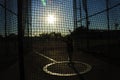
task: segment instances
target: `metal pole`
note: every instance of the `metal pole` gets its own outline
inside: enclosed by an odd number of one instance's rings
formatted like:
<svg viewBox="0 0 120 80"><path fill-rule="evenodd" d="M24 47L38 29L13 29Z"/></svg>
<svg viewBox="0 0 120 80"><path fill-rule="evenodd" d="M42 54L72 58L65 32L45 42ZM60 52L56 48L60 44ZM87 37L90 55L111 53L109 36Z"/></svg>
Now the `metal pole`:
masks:
<svg viewBox="0 0 120 80"><path fill-rule="evenodd" d="M7 24L6 26L7 22L7 18L6 5L6 0L4 2L4 19L5 17L4 22L4 27L5 25L4 29L5 33L4 32L5 36L5 47L7 50L5 52L6 56L8 56L8 51L9 49L7 36Z"/></svg>
<svg viewBox="0 0 120 80"><path fill-rule="evenodd" d="M23 37L24 39L23 35L24 37L24 31L22 21L22 12L23 6L22 8L23 4L23 0L19 0L17 1L18 9L18 49L19 53L18 51L19 59L19 66L20 76L20 80L25 80L24 67L24 55L23 52L24 54L23 47Z"/></svg>
<svg viewBox="0 0 120 80"><path fill-rule="evenodd" d="M108 31L110 31L109 18L109 0L106 0L106 7L107 13L106 11L107 21L107 29L108 27L107 32L108 30L107 35L108 39L107 40L107 47L109 51L110 38L110 32Z"/></svg>
<svg viewBox="0 0 120 80"><path fill-rule="evenodd" d="M73 10L74 22L74 29L78 28L77 27L77 11L76 4L76 0L73 0Z"/></svg>
<svg viewBox="0 0 120 80"><path fill-rule="evenodd" d="M5 11L5 17L4 15L5 19L5 37L7 37L7 30L6 23L7 25L6 20L6 15L7 17L6 8L6 0L4 1Z"/></svg>
<svg viewBox="0 0 120 80"><path fill-rule="evenodd" d="M107 16L107 22L108 32L110 30L109 19L109 0L106 0L106 4Z"/></svg>
<svg viewBox="0 0 120 80"><path fill-rule="evenodd" d="M76 0L73 0L74 29L76 29L77 28L77 7L76 6L78 5L76 4ZM68 39L68 41L70 41L70 43L67 44L68 45L68 49L69 47L73 48L73 49L69 49L72 50L72 53L69 53L69 51L68 51L69 58L72 58L72 55L71 54L73 54L73 51L74 51L74 46L73 45L74 45L74 40L73 40L73 37L74 35L71 34L70 40ZM70 60L70 65L69 66L74 70L75 73L78 75L79 78L79 80L84 80L84 77L77 71L77 69L75 68L74 63L72 62L72 60ZM71 33L71 32L70 32ZM72 38L71 37L72 37ZM69 46L70 45L70 46Z"/></svg>
<svg viewBox="0 0 120 80"><path fill-rule="evenodd" d="M88 11L87 0L82 0L83 6L84 12L85 10L86 22L86 27L88 31L89 28L89 24Z"/></svg>
<svg viewBox="0 0 120 80"><path fill-rule="evenodd" d="M82 0L83 4L83 9L84 7L86 18L86 30L87 28L86 36L87 42L86 40L87 45L86 46L88 50L89 48L89 39L88 41L89 33L89 26L90 22L89 24L88 11L87 0Z"/></svg>
<svg viewBox="0 0 120 80"><path fill-rule="evenodd" d="M81 0L79 0L79 3L80 15L81 26L82 28L82 19L81 21L82 17L82 9L81 4Z"/></svg>

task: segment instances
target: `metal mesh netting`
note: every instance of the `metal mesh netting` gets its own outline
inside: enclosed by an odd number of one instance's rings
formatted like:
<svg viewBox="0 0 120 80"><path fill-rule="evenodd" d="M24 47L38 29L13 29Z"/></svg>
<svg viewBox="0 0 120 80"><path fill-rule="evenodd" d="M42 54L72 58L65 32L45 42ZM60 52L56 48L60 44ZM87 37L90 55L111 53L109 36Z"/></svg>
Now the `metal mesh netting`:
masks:
<svg viewBox="0 0 120 80"><path fill-rule="evenodd" d="M106 2L105 0L97 1L99 0L94 0L90 1L88 0L87 2L88 12L88 16L90 20L88 21L90 21L90 25L89 28L92 29L100 29L100 30L104 29L102 30L106 29L107 31L107 16L105 15L107 15L106 11L107 13ZM117 18L119 16L117 11L119 10L119 0L113 0L115 1L109 0L108 0L109 12L110 16L109 14L110 20L114 20L114 19L117 20L119 23L119 19L118 21L119 18ZM78 24L79 22L84 25L85 25L84 18L85 20L85 12L83 7L82 0L77 0L78 2L78 6L77 10L78 14L77 13L78 17ZM110 14L114 14L114 18L115 19L112 18L113 16ZM110 24L113 24L111 23L115 21L111 21ZM112 26L110 29L114 30L113 29ZM116 15L117 17L115 17ZM78 26L79 28L79 25Z"/></svg>
<svg viewBox="0 0 120 80"><path fill-rule="evenodd" d="M31 6L32 10L32 35L34 36L38 36L43 33L48 33L48 34L52 32L59 33L61 33L63 35L70 33L68 32L69 28L72 30L73 30L73 12L71 4L72 5L71 1L72 3L72 0L68 1L60 1L46 0L46 2L39 1L37 0L33 0L32 3L32 8Z"/></svg>
<svg viewBox="0 0 120 80"><path fill-rule="evenodd" d="M14 78L14 75L10 74L12 72L16 74L18 78L14 80L16 80L19 78L19 74L18 68L22 69L24 71L20 71L21 74L25 72L25 77L24 75L20 76L28 80L84 80L84 78L98 80L106 80L110 75L114 76L118 75L116 71L115 74L110 74L110 70L114 72L115 69L112 65L112 68L109 64L119 65L120 56L118 55L120 51L119 52L120 44L120 14L119 15L120 7L120 0L23 0L22 4L20 4L19 8L20 13L23 13L18 15L18 8L17 1L21 0L0 0L0 63L3 65L0 65L0 71L3 71L4 75L2 78L8 80L9 77L4 77L9 75L10 77ZM13 66L12 69L10 68L11 72L7 74L5 71L9 70L9 66L10 66L16 63L17 64L17 68ZM18 16L21 20L21 22L18 22ZM80 75L81 71L85 74ZM112 70L108 69L109 65ZM24 64L20 63L22 60ZM19 62L19 67L18 66L18 60ZM18 48L19 50L21 52L18 52ZM92 65L94 67L92 70ZM19 26L19 24L23 26ZM23 36L21 36L22 34L23 32ZM21 46L22 48L18 47ZM104 72L103 74L102 69ZM22 52L24 53L19 53ZM24 55L24 60L23 58ZM18 59L19 56L19 60Z"/></svg>
<svg viewBox="0 0 120 80"><path fill-rule="evenodd" d="M113 12L115 11L113 10L117 11L118 8L119 10L118 1L114 1L114 4L111 5L111 4L104 0L98 1L100 0L87 0L87 14L86 16L85 5L82 0L40 0L42 1L36 0L31 0L31 24L33 48L33 52L34 53L30 54L35 56L31 58L33 59L30 61L34 63L28 63L29 65L34 64L31 68L30 66L27 72L28 76L33 75L35 76L27 77L29 79L33 78L40 79L44 78L57 79L57 77L51 76L48 77L45 73L43 69L47 64L52 63L56 63L60 61L68 61L69 59L70 54L67 50L68 46L67 43L70 41L64 41L70 36L72 36L74 42L73 43L74 52L72 55L73 61L81 59L81 55L80 51L90 52L90 53L102 56L110 57L111 53L109 53L112 45L118 48L119 47L115 45L119 43L119 38L117 34L116 33L113 19L111 15L112 14L119 16L118 12ZM58 69L66 66L60 66L59 68L55 69L53 69L53 71ZM117 18L114 20L119 22L119 18ZM112 34L116 35L116 37L112 38ZM33 66L33 70L29 71ZM118 32L119 34L119 30L117 27ZM108 30L109 31L111 32L109 34ZM49 72L47 72L50 76ZM39 74L43 73L42 74L42 75Z"/></svg>
<svg viewBox="0 0 120 80"><path fill-rule="evenodd" d="M10 78L8 79L13 78L15 77L11 74L9 74L9 71L6 71L14 64L16 64L16 62L18 59L18 38L17 40L18 33L18 29L17 25L18 23L17 18L18 20L17 15L17 0L0 0L0 74L1 74L0 76L1 80L8 80L6 79ZM17 80L19 76L18 74L18 70L20 69L16 68L15 67L15 71L14 69L17 79L16 77ZM16 65L17 67L19 66L17 65Z"/></svg>
<svg viewBox="0 0 120 80"><path fill-rule="evenodd" d="M17 25L17 4L16 6L17 2L18 1L12 0L10 3L8 0L4 1L5 0L0 0L0 41L1 39L0 44L1 49L0 51L0 55L6 56L6 57L10 56L13 57L11 56L16 57L13 55L17 55L17 36L18 32Z"/></svg>
<svg viewBox="0 0 120 80"><path fill-rule="evenodd" d="M88 32L83 31L85 32L84 33L82 32L77 32L76 35L79 34L79 39L77 36L76 42L77 40L76 44L77 43L76 45L80 49L86 50L95 53L93 52L98 53L100 53L100 55L109 56L112 54L108 52L111 51L108 49L111 49L110 45L117 44L119 44L119 36L116 34L119 34L119 26L120 28L119 24L120 20L119 22L119 15L120 17L119 13L120 5L119 7L120 1L118 0L100 0L102 1L96 0L90 0L92 1L87 0L87 12L88 10L87 14L88 20L86 17L86 13L84 8L85 6L82 1L83 0L77 0L77 8L76 10L78 14L76 15L78 16L77 19L77 26L79 31L81 27L81 30L85 30L85 28L89 27L88 28ZM86 18L88 22L88 26L86 24ZM79 44L78 46L77 44ZM98 47L99 45L99 49ZM100 47L101 46L103 47Z"/></svg>
<svg viewBox="0 0 120 80"><path fill-rule="evenodd" d="M18 3L14 0L10 2L6 0L6 2L2 0L1 1L0 6L1 4L0 8L1 7L0 11L1 9L1 19L0 17L1 21L1 31L0 31L2 36L4 37L6 32L6 36L8 36L13 33L14 34L18 35L17 34L17 8L13 8L16 6L17 7L16 3Z"/></svg>

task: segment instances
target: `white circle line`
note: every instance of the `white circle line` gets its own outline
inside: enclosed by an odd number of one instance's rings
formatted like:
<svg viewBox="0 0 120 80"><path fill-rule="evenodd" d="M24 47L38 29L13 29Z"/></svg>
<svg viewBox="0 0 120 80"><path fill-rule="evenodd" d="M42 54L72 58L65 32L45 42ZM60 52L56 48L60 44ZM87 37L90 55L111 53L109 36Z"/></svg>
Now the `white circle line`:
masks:
<svg viewBox="0 0 120 80"><path fill-rule="evenodd" d="M65 74L55 73L48 70L48 67L55 64L60 63L68 63L70 61L60 61L56 63L54 63L54 62L46 65L43 67L43 71L44 71L49 74L51 75L60 76L74 76L78 74L74 73ZM76 61L72 61L76 63L81 63L87 66L87 68L84 72L80 72L78 73L83 74L89 72L92 68L89 64L82 62Z"/></svg>

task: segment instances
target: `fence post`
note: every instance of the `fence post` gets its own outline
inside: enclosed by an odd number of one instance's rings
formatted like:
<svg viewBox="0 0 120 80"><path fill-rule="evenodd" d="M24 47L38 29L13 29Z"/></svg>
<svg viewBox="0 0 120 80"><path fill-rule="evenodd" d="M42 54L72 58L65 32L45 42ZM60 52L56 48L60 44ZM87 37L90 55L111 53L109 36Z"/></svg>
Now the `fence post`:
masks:
<svg viewBox="0 0 120 80"><path fill-rule="evenodd" d="M24 54L23 47L23 43L24 35L24 31L22 21L22 12L23 6L22 8L23 4L23 0L19 0L17 1L18 9L18 50L19 64L19 68L20 76L20 80L25 80L24 69L24 55L23 52Z"/></svg>
<svg viewBox="0 0 120 80"><path fill-rule="evenodd" d="M7 28L6 26L7 22L6 24L7 19L6 21L7 16L6 18L7 15L6 10L6 0L4 1L5 11L5 37L7 37Z"/></svg>
<svg viewBox="0 0 120 80"><path fill-rule="evenodd" d="M109 19L109 0L106 0L106 4L107 16L107 22L108 32L110 30Z"/></svg>
<svg viewBox="0 0 120 80"><path fill-rule="evenodd" d="M82 0L83 6L83 10L84 8L86 19L85 17L86 21L86 30L87 28L86 36L86 40L87 38L86 43L87 43L86 48L89 49L90 44L89 43L89 39L88 41L89 37L88 39L89 35L89 26L90 22L89 22L88 9L88 0Z"/></svg>
<svg viewBox="0 0 120 80"><path fill-rule="evenodd" d="M82 6L81 1L82 0L79 0L79 6L80 16L80 20L81 22L80 27L84 26L82 24L82 19L81 21L82 17L82 9L81 4ZM78 22L78 21L77 20L77 22Z"/></svg>
<svg viewBox="0 0 120 80"><path fill-rule="evenodd" d="M73 10L74 22L74 31L77 27L77 11L76 4L76 0L73 0Z"/></svg>
<svg viewBox="0 0 120 80"><path fill-rule="evenodd" d="M109 0L106 0L106 10L107 22L107 29L108 27L107 32L107 38L108 36L107 41L107 49L109 50L110 38L110 26L109 22L110 24L109 19ZM109 54L108 52L107 55Z"/></svg>

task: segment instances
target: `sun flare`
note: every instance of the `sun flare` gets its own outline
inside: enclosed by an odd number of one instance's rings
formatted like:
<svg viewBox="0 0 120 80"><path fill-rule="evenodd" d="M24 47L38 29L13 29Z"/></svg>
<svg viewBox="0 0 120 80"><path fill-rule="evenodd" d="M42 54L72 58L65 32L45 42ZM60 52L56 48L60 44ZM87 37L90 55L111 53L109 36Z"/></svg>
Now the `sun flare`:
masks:
<svg viewBox="0 0 120 80"><path fill-rule="evenodd" d="M55 23L55 16L53 15L48 15L48 19L47 17L48 21L48 23L53 24Z"/></svg>

